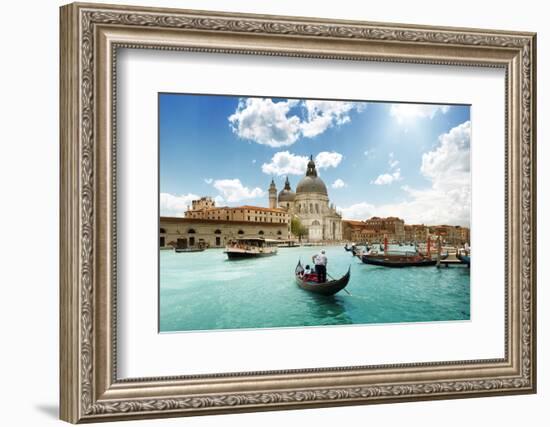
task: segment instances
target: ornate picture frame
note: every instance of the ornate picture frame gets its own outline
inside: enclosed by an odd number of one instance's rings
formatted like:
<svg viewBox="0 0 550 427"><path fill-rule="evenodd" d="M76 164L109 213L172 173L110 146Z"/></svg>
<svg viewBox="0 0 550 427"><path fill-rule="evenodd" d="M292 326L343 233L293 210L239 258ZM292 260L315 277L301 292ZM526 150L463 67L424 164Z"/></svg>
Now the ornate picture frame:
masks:
<svg viewBox="0 0 550 427"><path fill-rule="evenodd" d="M60 298L60 418L71 423L301 408L529 393L536 392L536 115L536 35L531 33L360 22L76 3L61 7L60 137L61 141ZM504 358L500 359L362 366L171 377L117 379L117 314L116 153L116 64L118 48L165 50L403 63L502 68L506 73L505 163L505 239L506 245Z"/></svg>

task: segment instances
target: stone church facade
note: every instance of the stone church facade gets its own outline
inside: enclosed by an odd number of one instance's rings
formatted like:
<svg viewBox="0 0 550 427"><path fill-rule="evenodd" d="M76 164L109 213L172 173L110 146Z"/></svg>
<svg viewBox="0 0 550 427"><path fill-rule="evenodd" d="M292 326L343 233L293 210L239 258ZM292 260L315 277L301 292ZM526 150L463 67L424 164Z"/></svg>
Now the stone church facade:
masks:
<svg viewBox="0 0 550 427"><path fill-rule="evenodd" d="M329 200L327 188L322 179L318 176L315 163L311 157L308 163L306 174L299 182L296 188L296 192L292 191L288 177L287 177L284 188L277 194L276 186L273 179L269 188L269 204L270 208L280 208L284 209L293 217L297 217L300 221L308 230L308 241L342 240L342 217L336 210L335 206Z"/></svg>

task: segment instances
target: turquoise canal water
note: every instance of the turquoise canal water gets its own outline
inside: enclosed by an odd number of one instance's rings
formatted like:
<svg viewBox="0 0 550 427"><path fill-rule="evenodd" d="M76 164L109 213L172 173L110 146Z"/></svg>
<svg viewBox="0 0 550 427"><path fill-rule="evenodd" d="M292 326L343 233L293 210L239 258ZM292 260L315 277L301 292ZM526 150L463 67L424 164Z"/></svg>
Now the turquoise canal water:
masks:
<svg viewBox="0 0 550 427"><path fill-rule="evenodd" d="M290 327L355 324L465 320L470 319L470 273L468 268L456 265L448 268L414 267L395 269L363 264L340 246L325 247L328 258L328 273L334 277L342 276L351 264L351 280L346 288L351 296L342 291L332 297L317 296L298 287L294 279L294 270L298 260L308 263L320 247L280 248L277 255L271 257L232 261L228 261L222 249L211 249L197 253L176 253L169 251L160 251L160 332L223 329Z"/></svg>

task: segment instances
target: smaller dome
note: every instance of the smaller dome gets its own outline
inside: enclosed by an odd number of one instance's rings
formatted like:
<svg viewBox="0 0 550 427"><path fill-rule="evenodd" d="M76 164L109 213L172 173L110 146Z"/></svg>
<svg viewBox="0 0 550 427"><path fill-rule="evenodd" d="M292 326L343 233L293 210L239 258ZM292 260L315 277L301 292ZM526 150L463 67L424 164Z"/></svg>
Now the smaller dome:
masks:
<svg viewBox="0 0 550 427"><path fill-rule="evenodd" d="M283 190L279 193L278 197L278 201L281 202L293 202L295 199L296 195L294 192L290 191Z"/></svg>
<svg viewBox="0 0 550 427"><path fill-rule="evenodd" d="M293 202L295 199L296 195L291 189L289 181L287 176L284 188L279 192L278 199L279 202Z"/></svg>

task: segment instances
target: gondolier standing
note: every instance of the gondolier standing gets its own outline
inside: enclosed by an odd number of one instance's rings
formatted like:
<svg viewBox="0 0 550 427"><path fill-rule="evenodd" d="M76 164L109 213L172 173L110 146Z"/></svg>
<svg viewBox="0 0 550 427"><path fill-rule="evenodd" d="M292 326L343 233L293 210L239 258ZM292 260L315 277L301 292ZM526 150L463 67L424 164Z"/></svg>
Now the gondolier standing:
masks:
<svg viewBox="0 0 550 427"><path fill-rule="evenodd" d="M323 249L320 253L313 256L312 259L315 265L315 270L317 274L319 284L326 282L327 270L326 271L327 262L328 260Z"/></svg>

